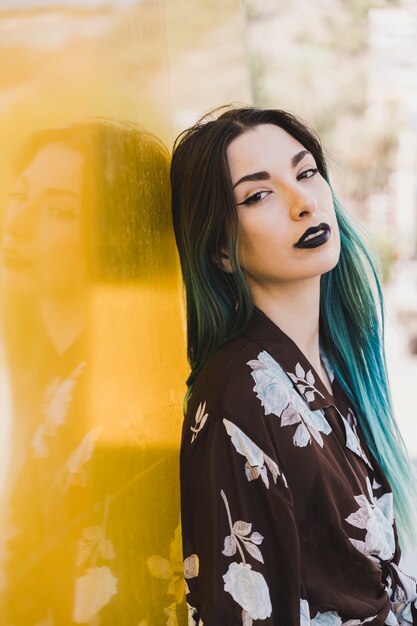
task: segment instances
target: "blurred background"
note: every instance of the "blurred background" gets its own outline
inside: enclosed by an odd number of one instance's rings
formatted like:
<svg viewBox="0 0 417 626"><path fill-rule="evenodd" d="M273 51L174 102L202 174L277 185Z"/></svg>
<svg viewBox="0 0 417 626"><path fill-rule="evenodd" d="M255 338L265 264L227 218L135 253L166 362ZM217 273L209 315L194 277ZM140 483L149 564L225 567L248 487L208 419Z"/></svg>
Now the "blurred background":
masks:
<svg viewBox="0 0 417 626"><path fill-rule="evenodd" d="M413 1L339 0L244 0L0 0L0 213L4 253L0 274L0 484L1 488L0 603L4 625L50 626L68 624L156 626L186 624L179 520L178 453L187 367L185 356L185 321L178 263L170 226L168 156L176 135L212 107L232 102L287 109L299 114L315 127L324 143L333 186L348 210L364 224L371 248L379 255L386 299L386 349L395 411L411 457L417 465L417 427L413 386L417 376L417 36L417 3ZM402 568L417 575L417 553L406 551Z"/></svg>

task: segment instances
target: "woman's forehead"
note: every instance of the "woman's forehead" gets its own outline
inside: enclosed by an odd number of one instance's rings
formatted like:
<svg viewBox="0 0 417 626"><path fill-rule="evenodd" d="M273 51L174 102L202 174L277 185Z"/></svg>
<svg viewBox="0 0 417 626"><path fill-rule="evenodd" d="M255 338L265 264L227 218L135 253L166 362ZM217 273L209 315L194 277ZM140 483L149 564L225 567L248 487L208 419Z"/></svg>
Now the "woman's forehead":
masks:
<svg viewBox="0 0 417 626"><path fill-rule="evenodd" d="M227 160L232 178L246 174L253 169L266 170L271 167L278 168L292 168L291 159L298 153L306 148L301 143L281 127L271 124L262 124L244 132L231 142L227 150Z"/></svg>
<svg viewBox="0 0 417 626"><path fill-rule="evenodd" d="M51 185L55 187L81 190L82 183L81 178L84 161L84 157L81 152L63 144L59 143L48 143L40 148L32 157L20 172L18 178L33 188L40 188L46 185Z"/></svg>

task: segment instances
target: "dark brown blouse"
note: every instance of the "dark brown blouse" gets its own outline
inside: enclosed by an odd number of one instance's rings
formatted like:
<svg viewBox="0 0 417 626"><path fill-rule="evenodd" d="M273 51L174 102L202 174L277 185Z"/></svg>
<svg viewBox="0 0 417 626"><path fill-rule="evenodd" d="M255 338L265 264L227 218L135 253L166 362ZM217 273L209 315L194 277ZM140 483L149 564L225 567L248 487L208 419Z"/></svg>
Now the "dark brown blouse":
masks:
<svg viewBox="0 0 417 626"><path fill-rule="evenodd" d="M365 443L360 426L336 377L325 351L320 347L321 358L332 384L332 396L295 342L257 307L244 334L219 349L205 364L192 389L183 429L181 452L181 493L184 563L190 626L250 626L253 622L268 626L337 626L417 624L417 581L399 569L400 552L393 512L393 499L390 485Z"/></svg>

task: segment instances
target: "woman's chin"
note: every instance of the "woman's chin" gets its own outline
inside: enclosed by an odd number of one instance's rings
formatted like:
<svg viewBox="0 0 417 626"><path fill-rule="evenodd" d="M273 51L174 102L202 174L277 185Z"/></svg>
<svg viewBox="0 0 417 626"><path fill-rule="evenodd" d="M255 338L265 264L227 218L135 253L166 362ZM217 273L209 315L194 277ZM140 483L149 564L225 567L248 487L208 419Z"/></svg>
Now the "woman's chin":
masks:
<svg viewBox="0 0 417 626"><path fill-rule="evenodd" d="M5 294L20 296L36 296L36 285L33 277L25 273L19 272L9 268L3 268L0 272L0 281L1 287Z"/></svg>

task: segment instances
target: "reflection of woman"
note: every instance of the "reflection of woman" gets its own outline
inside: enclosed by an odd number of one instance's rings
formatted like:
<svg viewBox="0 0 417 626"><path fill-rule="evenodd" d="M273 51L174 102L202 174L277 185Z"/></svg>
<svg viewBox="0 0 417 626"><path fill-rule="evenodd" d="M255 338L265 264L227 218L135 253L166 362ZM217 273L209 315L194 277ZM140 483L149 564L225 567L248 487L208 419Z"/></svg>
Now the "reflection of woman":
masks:
<svg viewBox="0 0 417 626"><path fill-rule="evenodd" d="M9 500L11 529L7 543L6 592L3 596L2 623L49 626L72 623L138 624L150 609L146 597L137 594L147 570L143 541L148 540L150 552L163 553L155 521L147 514L154 531L146 535L132 502L152 489L159 480L148 473L146 485L134 481L155 458L147 459L130 450L103 448L100 443L100 417L87 414L87 398L89 331L87 324L89 288L98 282L144 284L166 274L173 248L163 239L169 231L169 169L167 152L155 137L130 125L100 119L63 128L41 131L30 138L16 163L16 178L4 219L2 237L3 264L2 278L6 291L4 329L13 400L13 462L10 468ZM177 519L173 509L171 524L173 534Z"/></svg>
<svg viewBox="0 0 417 626"><path fill-rule="evenodd" d="M386 624L417 623L416 581L399 569L400 551L392 508L394 491L396 515L403 537L414 535L416 494L410 464L392 414L379 315L382 298L377 273L362 240L332 192L320 141L308 124L287 111L240 108L205 118L178 137L174 150L171 172L174 226L186 290L188 321L188 351L191 368L181 454L182 526L190 624L272 624L280 626Z"/></svg>
<svg viewBox="0 0 417 626"><path fill-rule="evenodd" d="M24 386L25 394L15 393L15 403L22 401L27 394L28 386L37 374L41 356L49 344L58 355L73 343L85 326L87 293L92 282L150 282L165 273L172 257L169 245L165 245L164 236L169 228L167 212L168 192L167 176L168 158L165 149L153 136L131 125L101 120L77 124L65 128L39 131L28 140L15 165L16 178L3 222L2 245L2 280L7 296L4 334L8 341L9 361L13 369L16 389L18 376ZM27 381L24 372L31 372Z"/></svg>

